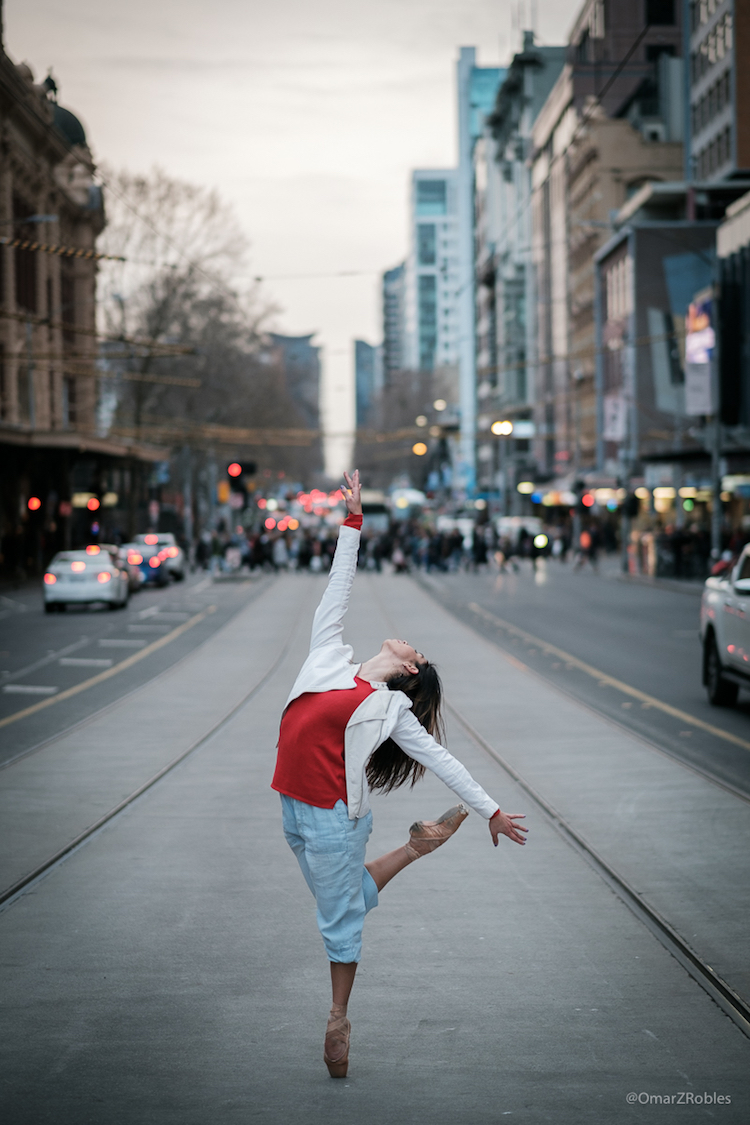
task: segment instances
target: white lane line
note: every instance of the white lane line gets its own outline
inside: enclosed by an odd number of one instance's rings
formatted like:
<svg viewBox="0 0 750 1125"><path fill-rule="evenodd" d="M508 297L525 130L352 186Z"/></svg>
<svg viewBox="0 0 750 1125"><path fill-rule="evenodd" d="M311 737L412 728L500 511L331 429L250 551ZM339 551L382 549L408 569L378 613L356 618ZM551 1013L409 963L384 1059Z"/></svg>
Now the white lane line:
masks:
<svg viewBox="0 0 750 1125"><path fill-rule="evenodd" d="M104 668L111 667L113 660L110 658L75 658L68 657L62 658L57 662L62 666L71 667L95 667Z"/></svg>
<svg viewBox="0 0 750 1125"><path fill-rule="evenodd" d="M9 694L44 695L53 695L59 691L59 687L53 686L27 685L14 683L12 684L7 684L3 686L3 692Z"/></svg>
<svg viewBox="0 0 750 1125"><path fill-rule="evenodd" d="M4 682L9 683L22 678L26 675L54 661L58 658L66 654L74 651L89 643L89 638L83 635L79 640L54 652L49 652L48 655L30 665L11 673L4 674Z"/></svg>
<svg viewBox="0 0 750 1125"><path fill-rule="evenodd" d="M129 639L100 639L98 643L100 647L119 648L141 648L146 646L146 640Z"/></svg>

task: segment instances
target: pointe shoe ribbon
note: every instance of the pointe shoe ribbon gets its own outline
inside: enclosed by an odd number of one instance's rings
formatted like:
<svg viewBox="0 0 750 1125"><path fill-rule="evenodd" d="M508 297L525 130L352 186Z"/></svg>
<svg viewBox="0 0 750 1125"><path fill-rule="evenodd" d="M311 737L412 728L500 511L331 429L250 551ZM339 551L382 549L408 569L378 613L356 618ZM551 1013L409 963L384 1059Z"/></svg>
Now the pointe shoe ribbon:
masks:
<svg viewBox="0 0 750 1125"><path fill-rule="evenodd" d="M451 808L435 821L417 821L410 828L410 840L404 847L411 860L415 860L433 851L444 843L453 835L468 816L470 812L462 803Z"/></svg>
<svg viewBox="0 0 750 1125"><path fill-rule="evenodd" d="M330 1016L328 1022L326 1033L324 1049L324 1060L332 1078L343 1078L347 1076L351 1027L350 1022L345 1016Z"/></svg>

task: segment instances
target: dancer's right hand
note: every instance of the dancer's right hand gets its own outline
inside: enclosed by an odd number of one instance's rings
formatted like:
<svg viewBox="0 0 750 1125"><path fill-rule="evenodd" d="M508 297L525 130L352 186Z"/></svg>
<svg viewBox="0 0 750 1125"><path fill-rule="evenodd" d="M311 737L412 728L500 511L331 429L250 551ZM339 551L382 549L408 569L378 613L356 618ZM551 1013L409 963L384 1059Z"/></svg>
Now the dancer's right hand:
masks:
<svg viewBox="0 0 750 1125"><path fill-rule="evenodd" d="M351 477L345 471L343 474L347 485L347 489L343 490L344 499L349 513L353 515L362 515L361 492L359 470L355 469Z"/></svg>
<svg viewBox="0 0 750 1125"><path fill-rule="evenodd" d="M523 846L526 842L526 837L521 834L529 832L526 827L514 824L515 819L525 819L525 814L506 814L499 810L488 823L494 846L497 847L500 834L504 835L513 841Z"/></svg>

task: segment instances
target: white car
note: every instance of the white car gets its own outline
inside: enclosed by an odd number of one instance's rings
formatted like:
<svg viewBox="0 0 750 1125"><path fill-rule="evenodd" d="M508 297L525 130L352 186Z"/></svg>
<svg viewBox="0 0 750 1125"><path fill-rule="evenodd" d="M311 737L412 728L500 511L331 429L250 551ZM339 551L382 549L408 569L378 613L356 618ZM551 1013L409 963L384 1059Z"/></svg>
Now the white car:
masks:
<svg viewBox="0 0 750 1125"><path fill-rule="evenodd" d="M129 594L129 581L127 572L116 565L108 552L97 545L90 545L84 549L58 552L54 557L45 572L43 584L45 612L64 611L68 604L105 603L111 609L122 608L127 605Z"/></svg>
<svg viewBox="0 0 750 1125"><path fill-rule="evenodd" d="M700 633L703 647L703 682L707 689L710 704L721 706L731 706L736 702L740 686L750 689L750 546L746 546L732 571L725 577L711 577L706 580L701 605Z"/></svg>
<svg viewBox="0 0 750 1125"><path fill-rule="evenodd" d="M153 547L158 547L159 553L165 561L170 576L179 581L184 579L186 571L186 561L184 551L177 545L174 533L163 532L136 535L133 542Z"/></svg>

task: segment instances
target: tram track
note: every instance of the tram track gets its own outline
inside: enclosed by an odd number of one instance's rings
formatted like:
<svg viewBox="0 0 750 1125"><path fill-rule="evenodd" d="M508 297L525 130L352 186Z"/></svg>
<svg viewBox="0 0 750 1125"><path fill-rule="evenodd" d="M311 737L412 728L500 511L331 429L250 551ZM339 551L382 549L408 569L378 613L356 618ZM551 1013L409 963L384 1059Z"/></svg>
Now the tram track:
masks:
<svg viewBox="0 0 750 1125"><path fill-rule="evenodd" d="M290 630L282 648L274 661L259 680L202 735L123 799L30 871L0 892L0 914L83 846L188 758L206 745L237 716L246 705L262 691L284 662L300 623L297 616Z"/></svg>
<svg viewBox="0 0 750 1125"><path fill-rule="evenodd" d="M523 791L558 834L598 875L684 969L746 1036L750 1039L750 1005L702 958L667 920L645 900L628 879L619 873L534 786L529 783L474 727L455 705L446 700L446 709L478 748L490 757ZM683 768L702 777L746 803L750 803L747 794L670 754L599 712L524 664L500 645L475 629L477 633L519 670L536 678L585 709L617 726L630 736L668 757ZM399 629L373 584L373 595L390 629L396 633ZM443 606L447 611L457 615L449 606ZM470 629L471 623L459 618Z"/></svg>

